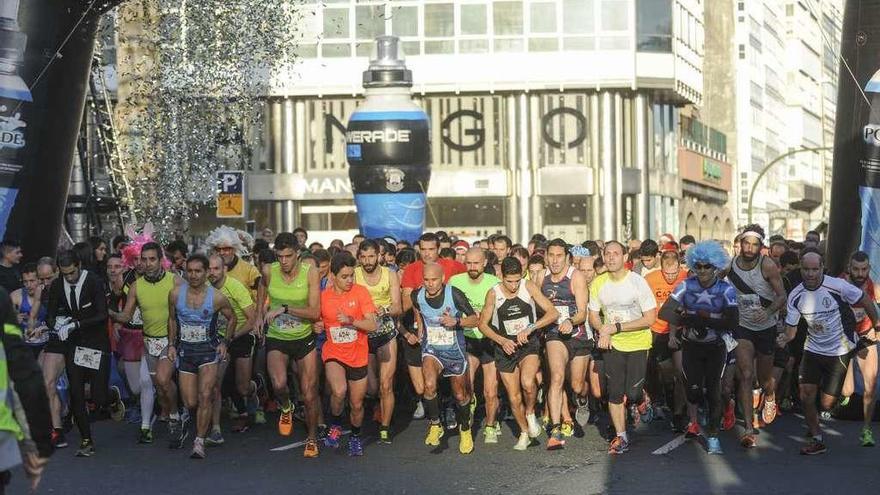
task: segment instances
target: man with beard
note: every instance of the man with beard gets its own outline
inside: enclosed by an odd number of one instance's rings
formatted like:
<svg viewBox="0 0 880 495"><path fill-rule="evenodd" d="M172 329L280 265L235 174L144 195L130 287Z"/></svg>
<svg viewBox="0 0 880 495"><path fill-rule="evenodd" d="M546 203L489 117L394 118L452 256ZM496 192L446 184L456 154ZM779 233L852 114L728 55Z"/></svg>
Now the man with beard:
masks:
<svg viewBox="0 0 880 495"><path fill-rule="evenodd" d="M484 443L497 443L501 428L496 419L499 404L498 399L498 382L492 341L486 338L476 326L464 328L470 380L473 386L477 369L483 367L483 392L485 403L485 414ZM485 252L479 247L469 249L465 256L466 273L455 275L448 280L450 285L459 289L465 294L470 304L477 313L481 311L486 300L486 295L500 280L493 275L484 273L487 263Z"/></svg>
<svg viewBox="0 0 880 495"><path fill-rule="evenodd" d="M394 376L397 364L397 335L396 320L401 314L399 279L387 266L380 266L379 244L372 240L365 240L358 246L358 259L360 266L354 269L354 279L357 284L365 287L370 295L380 323L376 331L368 333L369 352L368 361L368 392L371 397L379 396L379 443L391 444L390 427L395 403L394 390Z"/></svg>
<svg viewBox="0 0 880 495"><path fill-rule="evenodd" d="M739 401L745 420L745 431L741 438L741 445L746 448L755 448L757 439L755 411L761 407L761 396L752 392L756 377L763 394L764 405L762 415L764 423L769 424L775 419L777 411L775 396L776 385L773 376L773 363L779 311L785 303L786 295L779 268L773 260L761 254L764 237L764 231L759 225L747 225L739 236L740 254L734 258L727 276L738 292L739 324L733 333L738 343L736 350L736 360L739 373Z"/></svg>
<svg viewBox="0 0 880 495"><path fill-rule="evenodd" d="M878 356L876 333L868 316L866 308L859 303L852 306L856 322L856 327L859 338L855 357L863 380L863 426L860 437L860 445L865 446L874 446L875 442L871 426L876 404L875 393L877 384ZM861 289L874 304L880 301L880 290L869 276L871 269L870 261L867 254L862 251L858 251L851 256L847 272L841 277ZM854 391L854 372L852 363L850 363L843 387L842 395L848 398Z"/></svg>

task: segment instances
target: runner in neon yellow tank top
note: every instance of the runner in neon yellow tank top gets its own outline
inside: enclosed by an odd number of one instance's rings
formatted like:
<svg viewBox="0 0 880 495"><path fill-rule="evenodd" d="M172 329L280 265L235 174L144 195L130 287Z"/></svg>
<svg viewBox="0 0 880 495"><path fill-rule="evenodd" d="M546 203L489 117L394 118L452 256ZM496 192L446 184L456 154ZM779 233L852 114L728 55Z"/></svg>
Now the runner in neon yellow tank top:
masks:
<svg viewBox="0 0 880 495"><path fill-rule="evenodd" d="M136 305L140 310L144 326L144 351L143 358L155 385L162 410L170 416L169 427L172 448L181 448L186 424L180 421L177 400L177 388L173 379L174 363L168 359L168 325L169 321L168 296L172 290L183 282L179 276L165 271L162 267L163 250L159 244L150 241L142 247L140 257L143 274L131 287L126 300L125 308L120 312L109 311L112 320L123 324L129 322L135 314ZM151 429L142 425L139 443L152 443Z"/></svg>
<svg viewBox="0 0 880 495"><path fill-rule="evenodd" d="M365 240L358 247L358 260L361 266L355 269L355 282L366 287L376 307L382 324L378 330L369 334L368 393L372 398L379 394L380 401L379 406L379 443L391 444L390 426L395 403L394 390L394 376L397 365L397 319L401 314L400 284L398 276L387 268L379 264L379 246L375 241Z"/></svg>
<svg viewBox="0 0 880 495"><path fill-rule="evenodd" d="M280 435L289 436L292 432L292 405L289 395L287 375L291 359L295 360L302 398L305 404L308 435L304 457L317 457L318 453L316 432L320 409L318 386L320 368L312 322L320 318L320 292L318 271L299 261L298 255L300 247L292 233L281 233L276 237L274 245L278 262L263 267L262 280L257 296L258 328L269 325L266 344L268 370L276 398L282 406L278 426ZM266 303L270 306L267 312Z"/></svg>

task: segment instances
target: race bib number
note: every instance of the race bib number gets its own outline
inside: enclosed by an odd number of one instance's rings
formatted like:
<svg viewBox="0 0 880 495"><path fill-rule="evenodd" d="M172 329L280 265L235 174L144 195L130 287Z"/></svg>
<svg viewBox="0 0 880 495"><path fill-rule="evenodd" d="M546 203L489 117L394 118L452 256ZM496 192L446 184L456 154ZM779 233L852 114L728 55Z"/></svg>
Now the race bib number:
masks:
<svg viewBox="0 0 880 495"><path fill-rule="evenodd" d="M208 340L207 333L207 329L205 326L197 325L182 325L180 329L180 337L183 342L196 343L204 342Z"/></svg>
<svg viewBox="0 0 880 495"><path fill-rule="evenodd" d="M140 308L135 306L135 310L131 319L130 322L131 325L142 326L143 324L142 314Z"/></svg>
<svg viewBox="0 0 880 495"><path fill-rule="evenodd" d="M505 332L510 336L514 336L527 328L530 324L528 316L523 317L507 321L504 322Z"/></svg>
<svg viewBox="0 0 880 495"><path fill-rule="evenodd" d="M352 327L331 327L329 330L333 343L340 344L345 344L355 342L357 339L357 330Z"/></svg>
<svg viewBox="0 0 880 495"><path fill-rule="evenodd" d="M102 353L100 350L77 346L75 349L74 360L75 365L95 370L100 368Z"/></svg>
<svg viewBox="0 0 880 495"><path fill-rule="evenodd" d="M632 319L629 312L624 310L608 310L606 314L607 323L613 324L622 323L620 324L626 323Z"/></svg>
<svg viewBox="0 0 880 495"><path fill-rule="evenodd" d="M763 310L760 300L760 297L756 294L741 294L738 303L741 317L744 321L753 322L758 322L760 314Z"/></svg>
<svg viewBox="0 0 880 495"><path fill-rule="evenodd" d="M808 323L808 328L809 332L816 334L820 334L824 332L825 330L825 326L820 322L817 322L813 323Z"/></svg>
<svg viewBox="0 0 880 495"><path fill-rule="evenodd" d="M427 329L427 341L430 346L452 346L455 342L455 332L448 330L444 327L440 326L429 326Z"/></svg>
<svg viewBox="0 0 880 495"><path fill-rule="evenodd" d="M738 342L728 333L724 333L722 336L722 340L723 340L726 347L727 353L731 352L738 346Z"/></svg>
<svg viewBox="0 0 880 495"><path fill-rule="evenodd" d="M559 312L559 316L557 320L557 325L561 325L563 321L570 318L570 310L569 306L555 306L555 309Z"/></svg>
<svg viewBox="0 0 880 495"><path fill-rule="evenodd" d="M158 338L150 338L148 337L144 339L145 341L146 347L149 355L155 357L159 357L168 345L168 340L166 337Z"/></svg>
<svg viewBox="0 0 880 495"><path fill-rule="evenodd" d="M290 331L298 329L302 324L302 320L292 315L288 314L280 314L274 321L275 325L282 331Z"/></svg>

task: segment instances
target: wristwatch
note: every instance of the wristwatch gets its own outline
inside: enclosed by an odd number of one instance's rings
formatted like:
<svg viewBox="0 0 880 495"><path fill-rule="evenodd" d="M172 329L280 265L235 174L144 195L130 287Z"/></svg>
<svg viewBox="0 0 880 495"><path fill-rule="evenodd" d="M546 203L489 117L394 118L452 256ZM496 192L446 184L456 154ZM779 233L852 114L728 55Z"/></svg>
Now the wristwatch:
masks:
<svg viewBox="0 0 880 495"><path fill-rule="evenodd" d="M617 322L615 323L616 333L618 333L622 332L622 327L620 322Z"/></svg>

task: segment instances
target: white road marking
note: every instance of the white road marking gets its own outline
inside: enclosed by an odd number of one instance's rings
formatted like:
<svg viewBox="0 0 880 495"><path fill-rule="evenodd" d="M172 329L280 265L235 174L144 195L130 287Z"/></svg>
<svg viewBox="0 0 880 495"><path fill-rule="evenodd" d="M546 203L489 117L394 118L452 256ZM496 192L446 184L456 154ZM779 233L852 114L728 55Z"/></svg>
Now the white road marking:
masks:
<svg viewBox="0 0 880 495"><path fill-rule="evenodd" d="M688 439L685 438L685 435L680 435L661 447L652 452L652 454L657 455L664 455L669 453L673 450L686 443Z"/></svg>
<svg viewBox="0 0 880 495"><path fill-rule="evenodd" d="M270 451L275 452L280 452L289 450L297 448L306 445L306 439L301 441L295 442L290 444L270 449ZM345 430L341 432L343 436L351 433L351 430Z"/></svg>

